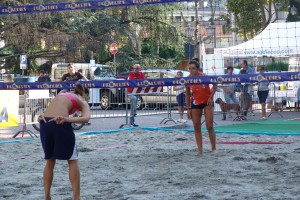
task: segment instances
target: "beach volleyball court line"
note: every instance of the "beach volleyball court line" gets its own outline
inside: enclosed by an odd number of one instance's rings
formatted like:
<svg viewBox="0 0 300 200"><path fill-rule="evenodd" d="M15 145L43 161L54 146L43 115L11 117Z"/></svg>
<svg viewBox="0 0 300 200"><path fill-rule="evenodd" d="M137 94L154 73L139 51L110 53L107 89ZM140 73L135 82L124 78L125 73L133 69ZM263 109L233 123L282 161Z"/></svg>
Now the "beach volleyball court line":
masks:
<svg viewBox="0 0 300 200"><path fill-rule="evenodd" d="M252 122L237 124L233 124L225 126L216 126L214 131L218 134L229 134L252 135L258 135L281 136L300 136L299 125L300 127L300 118L295 118L298 120L270 120L264 121ZM124 128L115 130L93 131L76 133L75 136L88 135L107 134L111 134L125 131L138 129L145 130L153 131L176 132L189 132L193 133L195 131L192 129L178 129L170 128L148 127L130 127L128 128ZM39 140L39 138L27 138L25 139L0 141L0 145L3 144L22 142L35 140ZM207 131L203 126L203 131L207 133Z"/></svg>
<svg viewBox="0 0 300 200"><path fill-rule="evenodd" d="M253 141L234 141L224 142L220 141L222 142L216 142L216 144L227 145L244 145L251 144L264 145L268 145L285 144L291 144L294 142L273 142L267 141L269 142ZM174 143L181 144L193 144L193 145L197 143L195 142L176 142ZM210 142L203 142L203 144L210 144Z"/></svg>

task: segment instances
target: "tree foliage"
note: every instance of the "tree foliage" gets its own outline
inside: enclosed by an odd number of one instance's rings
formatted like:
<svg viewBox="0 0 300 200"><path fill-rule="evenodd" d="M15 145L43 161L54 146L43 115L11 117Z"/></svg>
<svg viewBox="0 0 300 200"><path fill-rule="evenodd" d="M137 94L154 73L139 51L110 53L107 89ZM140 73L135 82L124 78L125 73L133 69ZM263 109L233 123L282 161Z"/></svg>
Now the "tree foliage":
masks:
<svg viewBox="0 0 300 200"><path fill-rule="evenodd" d="M0 39L5 41L5 49L9 48L13 53L9 55L5 55L7 62L7 67L17 70L19 65L18 61L19 55L24 54L28 56L30 63L34 62L35 58L43 58L53 62L89 62L90 59L95 59L97 63L105 63L113 61L113 56L109 52L109 44L115 41L118 45L119 51L116 58L119 71L124 71L129 69L136 61L148 67L159 66L175 66L182 57L183 53L183 40L179 30L169 21L168 17L171 12L181 7L181 4L176 3L174 4L133 7L126 7L90 10L25 14L13 15L5 15L0 17ZM28 3L21 0L5 1L0 6L15 5L22 5ZM32 72L37 70L33 63L29 69ZM39 3L49 3L56 2L50 0Z"/></svg>
<svg viewBox="0 0 300 200"><path fill-rule="evenodd" d="M237 28L237 33L241 35L242 38L246 41L254 37L257 33L262 31L268 24L277 20L277 14L279 10L287 10L288 6L288 0L228 0L227 7L234 15Z"/></svg>

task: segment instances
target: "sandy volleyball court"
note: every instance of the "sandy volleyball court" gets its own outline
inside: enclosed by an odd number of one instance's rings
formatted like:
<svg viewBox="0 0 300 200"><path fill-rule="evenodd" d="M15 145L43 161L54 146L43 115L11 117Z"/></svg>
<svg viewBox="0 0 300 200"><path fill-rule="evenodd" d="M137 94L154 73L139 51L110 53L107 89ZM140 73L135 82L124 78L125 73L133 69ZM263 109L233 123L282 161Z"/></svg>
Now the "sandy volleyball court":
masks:
<svg viewBox="0 0 300 200"><path fill-rule="evenodd" d="M235 134L217 134L218 150L217 155L211 155L209 141L206 132L204 136L205 143L203 156L197 156L193 133L180 132L176 130L172 132L154 131L136 129L112 134L83 135L76 137L79 149L79 163L81 171L81 193L82 199L89 200L93 199L114 200L118 199L143 200L160 200L235 199L300 199L300 136L292 136L239 135ZM22 200L43 199L43 185L42 171L45 163L43 159L42 149L39 140L4 144L0 144L0 199ZM72 192L68 178L68 169L66 161L57 161L52 190L52 199L72 199Z"/></svg>

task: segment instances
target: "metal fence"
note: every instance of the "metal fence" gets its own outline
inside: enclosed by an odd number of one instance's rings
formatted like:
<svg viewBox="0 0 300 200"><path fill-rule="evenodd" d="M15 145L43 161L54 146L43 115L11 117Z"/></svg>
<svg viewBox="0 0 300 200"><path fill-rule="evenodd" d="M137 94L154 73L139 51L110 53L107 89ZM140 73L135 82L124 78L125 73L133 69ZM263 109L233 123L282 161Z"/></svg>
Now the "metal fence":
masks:
<svg viewBox="0 0 300 200"><path fill-rule="evenodd" d="M176 96L171 87L162 87L162 89L154 92L150 91L146 92L141 91L135 94L138 98L138 108L137 117L152 115L168 114L169 119L179 119L179 113L177 107ZM110 92L104 91L108 98L109 102L103 102L99 101L99 103L90 102L91 110L91 118L106 118L123 117L129 119L130 103L126 89L124 94L115 96ZM24 95L24 106L19 107L19 116L18 123L26 125L37 124L37 116L43 112L53 97L56 96L56 91L48 92L48 97L40 98L36 98L30 94L34 91L27 90ZM298 101L296 90L285 90L287 89L275 83L271 83L270 86L269 95L267 101L267 108L270 113L279 112L287 108L293 108ZM258 99L256 87L254 86L253 92L251 95L252 100L251 105L253 112L260 112L261 106ZM215 103L214 109L216 114L221 114L236 113L232 108L229 112L221 108L220 104ZM225 101L222 89L219 88L214 97L215 102L219 97L225 104ZM91 98L99 98L104 95L96 89L91 89ZM240 102L241 107L241 93L237 92L235 93ZM23 104L21 97L20 98L20 105ZM38 94L42 91L38 90ZM170 120L176 122L176 120Z"/></svg>
<svg viewBox="0 0 300 200"><path fill-rule="evenodd" d="M167 114L172 110L176 109L177 104L175 94L172 94L171 87L163 87L161 90L153 92L154 91L146 92L142 91L134 94L138 97L138 110L137 117L142 116L150 115ZM124 90L124 94L115 96L112 92L105 91L101 91L106 94L103 94L96 89L90 89L90 93L91 99L102 96L107 95L107 101L103 102L95 103L95 101L90 101L89 104L91 107L91 118L101 118L128 117L130 108L130 101L128 97L127 90ZM57 96L57 91L47 91L49 95L47 97L39 98L32 96L33 91L27 90L24 95L20 96L19 118L18 121L20 124L24 124L28 125L37 123L37 116L43 112L53 97ZM40 93L42 90L37 90L36 92Z"/></svg>

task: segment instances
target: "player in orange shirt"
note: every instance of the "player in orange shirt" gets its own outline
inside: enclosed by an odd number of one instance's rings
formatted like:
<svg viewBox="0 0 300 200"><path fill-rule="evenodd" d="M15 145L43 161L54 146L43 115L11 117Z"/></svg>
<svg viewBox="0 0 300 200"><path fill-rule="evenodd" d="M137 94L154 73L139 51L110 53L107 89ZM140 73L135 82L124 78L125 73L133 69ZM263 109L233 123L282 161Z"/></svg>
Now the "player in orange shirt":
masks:
<svg viewBox="0 0 300 200"><path fill-rule="evenodd" d="M213 125L213 118L214 110L213 105L214 95L218 86L214 85L210 88L209 84L199 84L195 85L190 85L186 86L186 97L187 115L190 120L191 118L194 126L195 137L198 149L198 153L202 155L203 149L202 139L201 124L201 119L203 111L205 117L206 127L208 131L212 149L212 153L216 153L216 136ZM190 76L203 76L206 75L199 71L199 62L192 60L189 65Z"/></svg>

